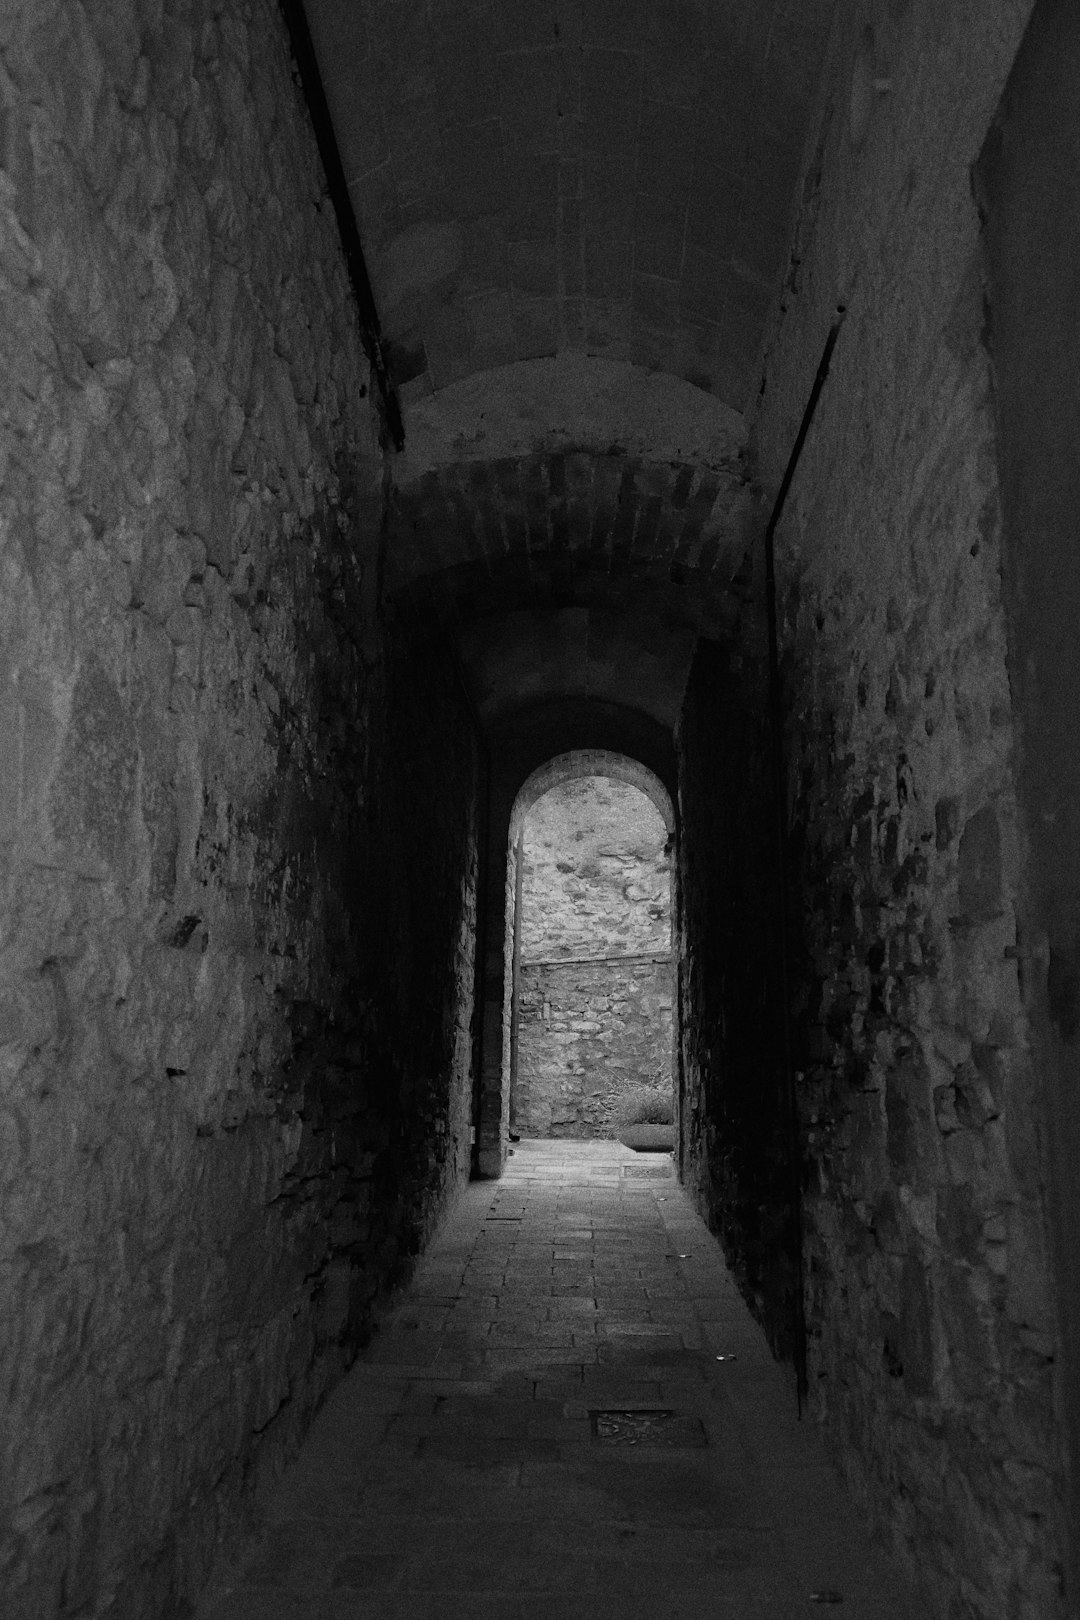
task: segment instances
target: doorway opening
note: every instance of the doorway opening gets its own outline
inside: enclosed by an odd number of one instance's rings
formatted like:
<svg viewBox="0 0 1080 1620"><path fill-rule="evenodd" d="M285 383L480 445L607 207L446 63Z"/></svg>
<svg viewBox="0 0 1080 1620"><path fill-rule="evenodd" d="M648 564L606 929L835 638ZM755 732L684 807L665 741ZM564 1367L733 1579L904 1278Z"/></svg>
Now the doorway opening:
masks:
<svg viewBox="0 0 1080 1620"><path fill-rule="evenodd" d="M667 791L645 768L626 758L588 754L562 756L535 774L522 790L511 822L507 869L506 990L504 1012L504 1069L509 1091L510 1139L621 1143L636 1148L671 1152L676 1108L672 906L673 818Z"/></svg>

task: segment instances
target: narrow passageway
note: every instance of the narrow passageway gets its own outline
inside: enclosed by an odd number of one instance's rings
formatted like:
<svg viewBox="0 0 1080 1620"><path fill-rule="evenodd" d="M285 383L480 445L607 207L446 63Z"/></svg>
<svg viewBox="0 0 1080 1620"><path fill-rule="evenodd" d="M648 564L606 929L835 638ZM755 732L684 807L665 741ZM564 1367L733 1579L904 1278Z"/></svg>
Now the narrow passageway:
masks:
<svg viewBox="0 0 1080 1620"><path fill-rule="evenodd" d="M914 1620L904 1587L871 1550L859 1516L826 1460L813 1425L797 1421L789 1373L776 1364L731 1281L718 1248L673 1177L668 1156L637 1154L613 1142L522 1141L499 1184L471 1183L365 1355L323 1409L298 1459L262 1507L260 1539L199 1610L199 1620L541 1620L787 1620L835 1611L860 1620Z"/></svg>

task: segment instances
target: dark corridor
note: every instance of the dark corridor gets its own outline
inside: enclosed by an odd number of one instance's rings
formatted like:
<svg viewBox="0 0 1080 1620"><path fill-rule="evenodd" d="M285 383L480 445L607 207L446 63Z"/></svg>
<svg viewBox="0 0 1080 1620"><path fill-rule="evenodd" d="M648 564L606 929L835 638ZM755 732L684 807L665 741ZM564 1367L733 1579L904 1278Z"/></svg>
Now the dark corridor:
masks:
<svg viewBox="0 0 1080 1620"><path fill-rule="evenodd" d="M423 1376L374 1373L409 1312L460 1314L470 1384L476 1337L499 1338L466 1276L488 1244L510 1295L514 1378L543 1366L649 1368L641 1401L705 1426L711 1467L728 1468L726 1370L788 1396L762 1423L795 1474L820 1439L864 1522L935 1620L1064 1620L1075 1613L1080 1410L1077 853L1076 243L1077 18L1057 0L258 0L6 0L0 38L0 1605L11 1620L181 1620L313 1431L361 1449L376 1494L383 1443L437 1458L470 1434L508 1490L544 1492L544 1469L606 1454L577 1395L423 1394ZM533 1197L511 1144L505 1041L508 838L522 787L566 754L617 755L662 784L671 812L675 1168L670 1195L610 1164L599 1193L554 1180L520 1216L538 1251L519 1257L501 1203ZM781 1507L755 1496L767 1534L751 1546L738 1491L683 1536L669 1596L785 1615L812 1601L802 1551L783 1593L754 1587ZM336 1613L370 1589L428 1603L434 1578L396 1563L400 1547L350 1544ZM616 1586L646 1569L621 1531L665 1524L627 1485L596 1553ZM461 1579L477 1614L531 1614L556 1588L510 1595ZM583 1358L565 1299L612 1308ZM634 1232L638 1317L607 1295ZM758 1346L727 1368L708 1335L719 1320ZM710 1233L702 1277L679 1270L689 1231ZM538 1511L526 1556L540 1558L554 1531ZM796 443L801 449L779 521L769 521ZM457 1453L429 1477L465 1486ZM591 1292L554 1292L564 1262Z"/></svg>

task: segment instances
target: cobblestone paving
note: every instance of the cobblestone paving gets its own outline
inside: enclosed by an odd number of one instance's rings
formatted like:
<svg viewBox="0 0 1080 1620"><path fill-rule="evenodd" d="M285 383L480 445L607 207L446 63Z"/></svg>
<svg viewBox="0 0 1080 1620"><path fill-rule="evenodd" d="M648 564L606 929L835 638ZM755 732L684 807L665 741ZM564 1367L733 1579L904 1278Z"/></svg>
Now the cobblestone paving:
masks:
<svg viewBox="0 0 1080 1620"><path fill-rule="evenodd" d="M470 1184L367 1353L323 1409L298 1459L261 1510L262 1534L199 1611L199 1620L618 1620L778 1620L834 1614L853 1620L913 1620L920 1612L894 1571L871 1551L858 1515L828 1465L812 1424L797 1421L790 1373L776 1365L726 1272L719 1250L674 1180L667 1156L638 1155L611 1143L521 1142L502 1181Z"/></svg>

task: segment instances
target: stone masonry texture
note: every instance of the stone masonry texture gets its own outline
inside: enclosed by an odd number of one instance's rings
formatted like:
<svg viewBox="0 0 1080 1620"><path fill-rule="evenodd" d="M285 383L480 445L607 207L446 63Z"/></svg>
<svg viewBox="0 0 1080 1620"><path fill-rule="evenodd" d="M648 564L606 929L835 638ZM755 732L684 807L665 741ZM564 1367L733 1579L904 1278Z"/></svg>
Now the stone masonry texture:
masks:
<svg viewBox="0 0 1080 1620"><path fill-rule="evenodd" d="M246 1487L277 1467L365 1333L373 1299L409 1259L466 1163L476 857L476 744L452 671L436 644L412 651L372 614L381 471L354 308L276 8L265 0L228 6L191 0L7 4L0 26L0 285L3 392L0 420L0 885L0 1582L5 1620L98 1614L133 1620L172 1616L195 1591Z"/></svg>
<svg viewBox="0 0 1080 1620"><path fill-rule="evenodd" d="M582 775L550 788L526 811L522 831L522 876L516 1053L511 1099L511 1124L524 1136L605 1137L617 1133L620 1108L633 1088L648 1085L670 1090L672 1033L670 883L667 827L658 809L638 786L599 775Z"/></svg>
<svg viewBox="0 0 1080 1620"><path fill-rule="evenodd" d="M524 961L658 954L670 950L670 884L667 828L659 811L638 787L609 778L590 774L549 789L527 813L523 829L521 952Z"/></svg>
<svg viewBox="0 0 1080 1620"><path fill-rule="evenodd" d="M482 1175L498 1175L505 1164L510 1101L510 1000L505 991L511 975L514 906L513 859L524 811L551 786L580 774L605 774L610 780L631 781L664 807L665 822L670 821L675 785L674 745L669 733L643 712L590 699L569 698L556 692L545 703L517 711L487 731L490 766L485 866L481 886L481 945L483 990L477 1108L477 1167Z"/></svg>
<svg viewBox="0 0 1080 1620"><path fill-rule="evenodd" d="M1031 1058L1018 960L1017 900L1021 874L1001 569L1001 520L977 213L969 182L1030 8L996 5L994 27L968 28L965 7L897 6L859 41L856 27L836 35L808 153L791 270L768 350L756 438L764 477L776 487L836 304L848 306L832 371L792 494L779 545L789 825L798 940L796 1061L805 1151L806 1252L812 1398L852 1479L921 1575L933 1613L984 1620L1045 1620L1062 1612L1058 1516L1063 1462L1053 1396L1056 1329L1047 1261L1040 1082ZM851 74L868 71L882 88L864 118L851 112Z"/></svg>
<svg viewBox="0 0 1080 1620"><path fill-rule="evenodd" d="M605 1130L610 1074L640 1066L673 952L677 1170L777 1353L808 1356L810 1410L873 1527L919 1583L927 1620L1065 1620L1067 1426L1077 1441L1075 1106L1080 997L1075 821L1076 634L1075 102L1080 35L1067 0L424 0L306 0L405 414L433 430L396 461L381 440L357 308L278 0L7 0L0 8L0 1612L5 1620L181 1620L260 1489L281 1470L469 1175L509 1175L510 1049L556 1027L577 1084L557 1128ZM514 851L522 817L576 754L614 759L662 812L623 846L598 819L571 861L544 853L550 947L514 928ZM626 1195L546 1203L539 1237L520 1189L490 1199L492 1263L433 1267L468 1317L463 1370L488 1378L497 1312L472 1311L487 1272L536 1285L513 1225L594 1295L593 1228L635 1211ZM611 1348L560 1343L575 1303L520 1311L506 1371L606 1362ZM840 335L775 540L779 668L770 670L763 535L832 324ZM459 1479L433 1469L443 1419L429 1409L414 1435L425 1503ZM684 1219L647 1237L656 1290L670 1261L698 1270ZM621 1145L541 1142L549 1154L598 1153L622 1182ZM392 1355L441 1356L420 1325L393 1332ZM347 1579L390 1567L352 1545ZM419 1613L451 1613L422 1585Z"/></svg>
<svg viewBox="0 0 1080 1620"><path fill-rule="evenodd" d="M671 961L629 958L622 962L521 964L519 987L518 1071L511 1101L511 1125L516 1132L531 1137L617 1137L623 1108L635 1090L645 1085L670 1095L672 1038Z"/></svg>

